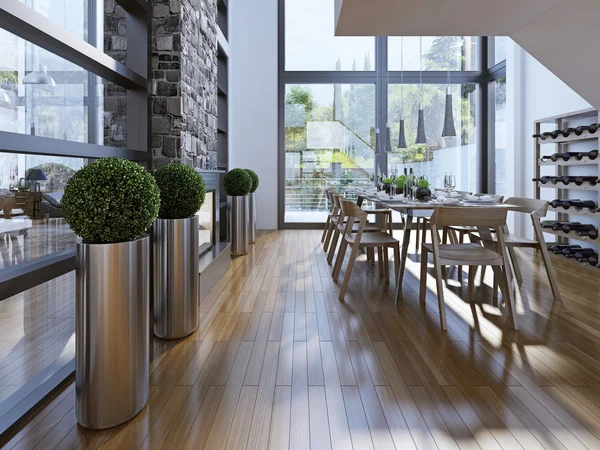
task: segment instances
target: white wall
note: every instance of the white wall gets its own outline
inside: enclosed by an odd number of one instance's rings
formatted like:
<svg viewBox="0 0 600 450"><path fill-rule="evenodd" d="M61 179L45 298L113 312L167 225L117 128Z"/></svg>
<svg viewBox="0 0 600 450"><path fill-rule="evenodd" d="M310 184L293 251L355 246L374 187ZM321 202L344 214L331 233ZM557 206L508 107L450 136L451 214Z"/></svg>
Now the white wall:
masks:
<svg viewBox="0 0 600 450"><path fill-rule="evenodd" d="M229 0L229 39L230 49L228 106L230 111L228 132L229 140L229 168L248 168L254 170L260 178L260 185L257 192L257 228L262 229L277 229L278 181L278 133L277 128L278 108L277 101L278 83L277 58L278 46L277 21L278 9L277 0Z"/></svg>
<svg viewBox="0 0 600 450"><path fill-rule="evenodd" d="M507 72L508 77L513 79L512 91L506 93L514 99L512 111L514 121L512 125L514 148L514 195L534 198L534 183L530 180L535 176L534 157L534 142L532 138L534 121L543 118L589 108L589 104L545 67L516 44L511 50L514 54L512 64L508 63ZM531 235L529 224L523 218L515 224L515 232L519 234ZM552 190L548 195L552 196L555 192ZM510 185L510 179L507 179L507 185Z"/></svg>

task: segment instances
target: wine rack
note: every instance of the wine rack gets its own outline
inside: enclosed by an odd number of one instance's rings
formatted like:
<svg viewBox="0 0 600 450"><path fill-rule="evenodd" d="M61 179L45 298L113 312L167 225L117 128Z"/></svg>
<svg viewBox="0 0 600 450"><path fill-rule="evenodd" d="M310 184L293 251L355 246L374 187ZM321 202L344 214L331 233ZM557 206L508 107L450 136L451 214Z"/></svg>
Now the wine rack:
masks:
<svg viewBox="0 0 600 450"><path fill-rule="evenodd" d="M535 178L538 179L542 176L594 176L600 178L600 156L593 159L585 156L580 159L573 157L565 161L561 157L556 161L552 161L549 156L566 152L575 153L591 152L600 148L600 128L593 133L586 129L579 136L572 131L567 137L560 133L554 139L550 136L534 138L535 152ZM600 183L594 184L586 182L580 185L573 183L565 185L561 182L554 184L550 182L545 184L535 180L534 185L535 198L548 200L552 198L556 199L573 199L578 198L595 201L598 208L595 212L587 208L579 209L572 207L567 210L561 207L549 207L548 211L551 215L548 219L564 222L573 222L592 223L597 229L600 216ZM570 113L537 120L534 123L533 135L540 135L544 132L591 125L600 123L600 117L598 111L593 109L587 109ZM543 232L556 237L556 242L563 243L579 244L585 247L592 247L597 253L600 238L594 239L587 236L579 236L575 230L565 234L562 230L554 231L545 228ZM585 264L569 258L573 262L578 265Z"/></svg>

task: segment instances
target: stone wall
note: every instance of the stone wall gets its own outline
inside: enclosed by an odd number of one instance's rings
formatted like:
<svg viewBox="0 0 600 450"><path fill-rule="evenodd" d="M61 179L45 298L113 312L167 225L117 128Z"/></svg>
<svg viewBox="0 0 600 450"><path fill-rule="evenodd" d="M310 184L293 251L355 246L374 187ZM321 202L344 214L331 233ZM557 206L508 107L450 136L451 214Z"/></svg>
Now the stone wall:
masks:
<svg viewBox="0 0 600 450"><path fill-rule="evenodd" d="M216 167L217 118L217 77L216 0L155 0L153 4L152 43L152 138L153 166L158 167L172 161L182 162L198 169L211 169Z"/></svg>

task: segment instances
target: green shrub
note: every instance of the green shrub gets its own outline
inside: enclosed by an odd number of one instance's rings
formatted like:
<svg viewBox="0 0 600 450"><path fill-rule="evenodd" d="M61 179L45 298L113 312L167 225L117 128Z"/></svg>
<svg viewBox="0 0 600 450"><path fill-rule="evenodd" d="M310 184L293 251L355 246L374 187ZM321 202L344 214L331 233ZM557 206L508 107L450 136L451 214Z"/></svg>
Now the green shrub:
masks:
<svg viewBox="0 0 600 450"><path fill-rule="evenodd" d="M161 204L158 216L162 219L179 219L192 217L196 214L203 204L205 200L206 191L205 184L202 177L198 172L188 165L177 163L172 163L159 168L153 174L160 191Z"/></svg>
<svg viewBox="0 0 600 450"><path fill-rule="evenodd" d="M252 180L252 186L249 192L254 193L257 189L259 185L259 178L258 176L253 170L249 169L244 169L251 178Z"/></svg>
<svg viewBox="0 0 600 450"><path fill-rule="evenodd" d="M405 175L401 175L397 177L395 181L397 187L402 188L408 177Z"/></svg>
<svg viewBox="0 0 600 450"><path fill-rule="evenodd" d="M62 199L64 218L71 228L86 243L93 244L123 242L140 238L157 216L160 205L160 193L154 178L141 165L128 160L112 157L99 160L76 172L66 185Z"/></svg>
<svg viewBox="0 0 600 450"><path fill-rule="evenodd" d="M382 183L388 185L392 183L392 179L388 177L382 179Z"/></svg>
<svg viewBox="0 0 600 450"><path fill-rule="evenodd" d="M223 180L225 190L228 196L243 196L247 195L252 187L253 182L249 174L243 169L235 168L226 173Z"/></svg>
<svg viewBox="0 0 600 450"><path fill-rule="evenodd" d="M423 179L421 179L417 181L417 187L425 189L425 188L429 188L430 184L427 180Z"/></svg>

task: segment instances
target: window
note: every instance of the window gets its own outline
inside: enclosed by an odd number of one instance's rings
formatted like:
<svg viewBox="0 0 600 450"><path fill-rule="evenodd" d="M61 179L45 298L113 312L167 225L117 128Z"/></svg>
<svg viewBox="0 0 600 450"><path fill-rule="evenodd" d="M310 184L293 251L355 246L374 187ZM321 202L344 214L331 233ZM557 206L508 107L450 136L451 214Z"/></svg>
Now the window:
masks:
<svg viewBox="0 0 600 450"><path fill-rule="evenodd" d="M434 37L423 36L422 41L423 71L439 71L443 70L462 71L472 71L477 70L477 38L469 37L440 36ZM420 38L416 36L388 37L388 67L390 71L419 71L421 66L420 52L421 46Z"/></svg>
<svg viewBox="0 0 600 450"><path fill-rule="evenodd" d="M494 119L493 152L493 174L494 192L497 194L504 194L506 181L507 137L506 106L506 76L493 82L491 87L494 101L493 108Z"/></svg>
<svg viewBox="0 0 600 450"><path fill-rule="evenodd" d="M374 172L375 124L375 86L371 84L287 84L285 90L285 220L289 223L306 222L324 222L329 212L325 191L329 187L343 193L346 186L367 185Z"/></svg>
<svg viewBox="0 0 600 450"><path fill-rule="evenodd" d="M451 86L453 101L453 113L457 136L444 138L442 135L447 85L423 84L422 95L424 106L425 131L428 145L415 144L418 112L421 88L414 84L391 84L388 89L388 115L390 122L393 152L387 154L388 163L387 174L402 174L405 168L412 168L418 176L424 175L432 185L438 187L443 186L444 174L451 171L457 177L457 189L473 192L477 191L477 153L475 120L476 116L476 84L455 85ZM397 149L400 114L404 114L407 149Z"/></svg>
<svg viewBox="0 0 600 450"><path fill-rule="evenodd" d="M493 53L494 61L493 59L494 65L506 60L506 46L509 38L505 36L500 37L496 37L492 40L494 40L494 55Z"/></svg>
<svg viewBox="0 0 600 450"><path fill-rule="evenodd" d="M375 40L373 37L334 37L334 0L285 0L285 69L289 71L374 71Z"/></svg>

